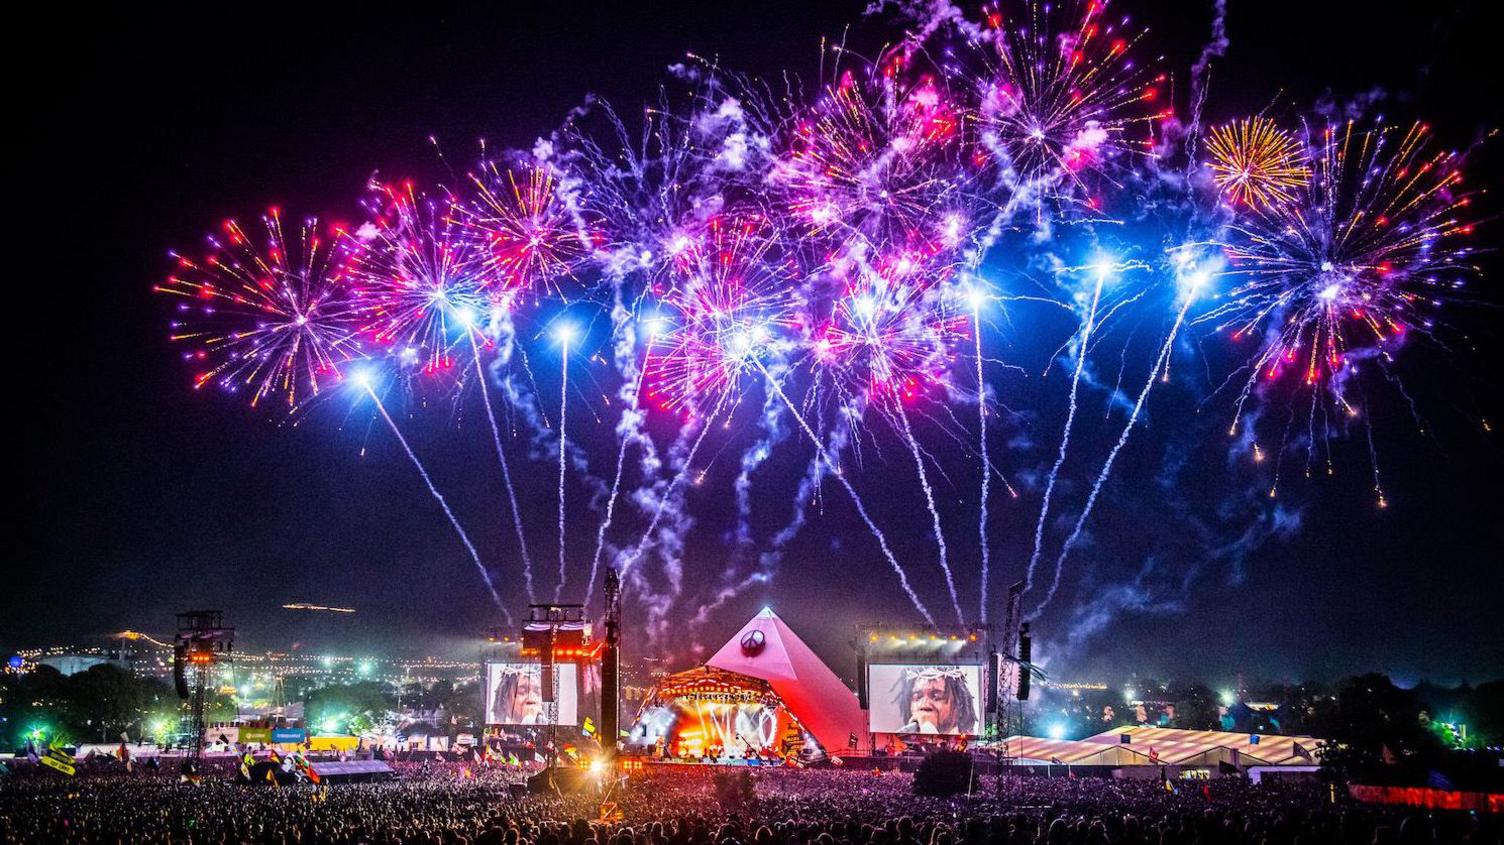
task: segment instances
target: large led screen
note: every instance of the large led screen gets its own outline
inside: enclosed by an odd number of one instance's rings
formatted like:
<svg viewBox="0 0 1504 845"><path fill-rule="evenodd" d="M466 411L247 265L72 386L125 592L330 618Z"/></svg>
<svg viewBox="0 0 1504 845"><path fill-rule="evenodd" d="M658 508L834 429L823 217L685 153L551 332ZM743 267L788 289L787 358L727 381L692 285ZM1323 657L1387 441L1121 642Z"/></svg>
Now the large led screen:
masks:
<svg viewBox="0 0 1504 845"><path fill-rule="evenodd" d="M578 720L578 668L572 663L556 664L552 674L553 696L545 693L542 666L536 663L487 663L485 679L485 720L487 724L516 726L535 725L575 725Z"/></svg>
<svg viewBox="0 0 1504 845"><path fill-rule="evenodd" d="M869 728L874 733L949 735L977 735L981 728L982 706L981 666L975 665L887 664L871 664L868 673L870 704Z"/></svg>

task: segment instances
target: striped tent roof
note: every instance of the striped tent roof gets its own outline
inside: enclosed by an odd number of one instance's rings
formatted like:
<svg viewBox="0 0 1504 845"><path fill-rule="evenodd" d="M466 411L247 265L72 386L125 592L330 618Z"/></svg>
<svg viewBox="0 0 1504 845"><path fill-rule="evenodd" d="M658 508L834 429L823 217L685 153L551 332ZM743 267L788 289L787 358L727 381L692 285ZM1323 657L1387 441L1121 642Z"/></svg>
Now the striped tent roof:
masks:
<svg viewBox="0 0 1504 845"><path fill-rule="evenodd" d="M1129 746L1116 746L1079 740L1058 740L1045 738L1015 735L992 747L1005 751L1006 755L1024 763L1116 766L1149 764L1147 751Z"/></svg>
<svg viewBox="0 0 1504 845"><path fill-rule="evenodd" d="M1178 764L1190 761L1199 754L1208 754L1205 759L1208 764L1221 759L1240 765L1313 765L1317 760L1319 747L1323 741L1309 736L1257 735L1219 731L1199 731L1141 726L1122 726L1085 738L1084 742L1108 745L1122 745L1122 735L1130 736L1130 746L1148 753L1150 746L1156 749L1161 762ZM1224 758L1214 753L1217 748L1236 753L1238 759Z"/></svg>

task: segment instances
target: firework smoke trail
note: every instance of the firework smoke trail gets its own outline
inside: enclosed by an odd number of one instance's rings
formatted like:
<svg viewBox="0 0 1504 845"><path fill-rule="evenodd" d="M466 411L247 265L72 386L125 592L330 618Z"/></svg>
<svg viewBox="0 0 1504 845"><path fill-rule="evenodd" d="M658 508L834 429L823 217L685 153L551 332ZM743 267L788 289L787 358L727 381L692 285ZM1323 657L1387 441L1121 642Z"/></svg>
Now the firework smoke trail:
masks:
<svg viewBox="0 0 1504 845"><path fill-rule="evenodd" d="M1204 105L1209 92L1209 78L1212 59L1223 57L1230 45L1226 32L1226 0L1215 0L1211 38L1204 46L1198 60L1191 69L1191 120L1186 136L1186 147L1188 158L1192 161L1196 160Z"/></svg>
<svg viewBox="0 0 1504 845"><path fill-rule="evenodd" d="M940 515L924 463L924 455L913 433L907 412L900 402L896 408L896 414L900 421L903 437L913 460L931 519L939 554L939 561L953 607L959 623L963 628L966 624L964 614L960 607L959 598L951 569L948 563L948 551L942 528Z"/></svg>
<svg viewBox="0 0 1504 845"><path fill-rule="evenodd" d="M1025 621L1032 621L1038 617L1054 598L1059 586L1065 560L1081 534L1119 453L1125 445L1147 398L1161 372L1167 366L1175 340L1195 299L1195 289L1206 281L1208 275L1201 273L1194 277L1192 289L1183 295L1183 303L1165 341L1159 351L1149 375L1137 397L1122 431L1107 457L1070 534L1063 544L1057 559L1051 584L1044 598Z"/></svg>
<svg viewBox="0 0 1504 845"><path fill-rule="evenodd" d="M684 482L693 468L693 460L702 442L712 428L713 419L707 418L691 444L686 436L678 438L670 451L670 466L679 468L673 481L667 486L655 512L655 524L647 549L656 554L660 563L660 572L665 582L664 590L643 598L648 617L646 625L651 642L661 642L670 609L683 592L685 538L696 523L684 504L689 487ZM638 582L647 585L645 570L640 570ZM690 484L698 485L703 479L703 469Z"/></svg>
<svg viewBox="0 0 1504 845"><path fill-rule="evenodd" d="M821 456L821 450L817 449L817 455L811 460L794 497L794 510L788 522L772 536L768 548L759 555L756 569L739 582L722 587L711 600L698 609L690 624L696 628L707 621L710 614L755 584L769 582L788 544L794 540L806 524L809 506L816 498L820 483L829 469ZM846 447L851 432L843 416L832 429L823 450L824 454L840 454Z"/></svg>
<svg viewBox="0 0 1504 845"><path fill-rule="evenodd" d="M980 314L980 302L973 302L977 388L977 397L979 409L979 445L983 471L980 496L979 539L981 562L979 621L984 625L988 618L988 590L990 574L990 555L987 526L988 520L988 504L992 471L988 447L986 393L983 369L982 344Z"/></svg>
<svg viewBox="0 0 1504 845"><path fill-rule="evenodd" d="M752 362L763 375L767 384L781 398L796 421L815 447L818 459L830 466L832 473L847 493L865 524L878 542L884 556L898 577L902 588L916 608L931 627L938 627L933 616L920 599L909 582L907 574L891 550L883 533L869 514L854 488L841 471L830 460L820 439L800 414L790 399L757 357L751 356Z"/></svg>
<svg viewBox="0 0 1504 845"><path fill-rule="evenodd" d="M357 377L357 383L372 399L376 407L423 480L429 491L443 511L471 557L497 607L503 612L509 627L514 624L512 616L499 595L488 571L481 561L477 550L443 496L434 484L425 468L374 390L365 378Z"/></svg>
<svg viewBox="0 0 1504 845"><path fill-rule="evenodd" d="M793 538L792 534L780 541L788 529L781 530L774 538L772 550L759 555L756 566L746 575L738 578L737 573L754 541L751 519L752 503L752 474L770 458L775 447L786 438L787 430L782 423L783 405L774 392L768 391L765 396L760 418L761 436L744 451L740 460L740 470L733 484L737 510L737 521L734 550L722 575L722 584L711 599L699 608L690 623L693 628L705 623L709 614L757 583L765 583L771 576L771 568L776 565L784 545ZM796 498L796 513L794 520L801 527L804 521L802 499L809 495L801 481L801 491ZM822 466L817 461L810 467Z"/></svg>
<svg viewBox="0 0 1504 845"><path fill-rule="evenodd" d="M723 394L710 413L701 422L701 426L687 452L682 449L686 433L682 431L679 441L671 451L670 466L678 468L659 498L650 522L630 552L619 557L617 566L623 580L631 573L633 565L642 557L665 512L692 466L694 458L729 394Z"/></svg>
<svg viewBox="0 0 1504 845"><path fill-rule="evenodd" d="M1098 266L1093 293L1077 344L1077 357L1069 393L1067 416L1057 457L1048 475L1034 537L1034 543L1025 578L1025 592L1031 587L1042 550L1043 537L1054 486L1067 455L1072 427L1078 404L1078 389L1085 363L1089 341L1094 325L1102 291L1110 266L1104 262Z"/></svg>
<svg viewBox="0 0 1504 845"><path fill-rule="evenodd" d="M523 565L525 589L529 603L535 603L532 563L508 462L505 456L498 424L494 414L487 383L488 375L482 364L478 345L471 333L470 340L475 360L481 395L486 411L506 491Z"/></svg>
<svg viewBox="0 0 1504 845"><path fill-rule="evenodd" d="M639 404L643 380L651 355L651 341L642 366L633 374L630 369L635 367L635 333L627 323L632 317L621 301L619 285L616 289L617 302L613 310L613 321L616 325L617 348L616 356L619 369L623 369L626 378L618 397L628 403L616 430L619 440L614 475L607 499L605 512L597 532L597 542L592 559L585 602L588 607L593 597L593 590L608 533L613 523L616 502L618 498L628 449L633 443L646 441L646 448L653 446L641 430L643 414Z"/></svg>
<svg viewBox="0 0 1504 845"><path fill-rule="evenodd" d="M786 431L781 422L783 406L771 392L765 396L760 422L762 435L743 453L740 463L740 470L733 484L737 508L736 552L725 574L728 579L733 577L734 568L743 551L751 547L753 543L751 522L752 500L751 494L752 484L751 476L771 455L774 447L784 439Z"/></svg>
<svg viewBox="0 0 1504 845"><path fill-rule="evenodd" d="M572 327L565 325L559 330L562 347L561 358L561 394L559 428L558 473L558 551L559 557L558 582L555 589L554 602L559 602L566 581L566 497L565 484L567 476L567 433L566 426L568 383L568 362L569 346L573 336Z"/></svg>

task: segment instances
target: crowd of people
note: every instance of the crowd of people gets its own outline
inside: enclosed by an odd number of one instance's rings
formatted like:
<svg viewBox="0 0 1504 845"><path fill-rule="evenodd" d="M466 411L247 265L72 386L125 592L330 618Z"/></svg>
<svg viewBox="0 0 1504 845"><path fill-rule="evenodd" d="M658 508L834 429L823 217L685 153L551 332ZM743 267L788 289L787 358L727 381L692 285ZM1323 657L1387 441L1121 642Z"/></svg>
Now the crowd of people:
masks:
<svg viewBox="0 0 1504 845"><path fill-rule="evenodd" d="M1501 843L1504 821L1496 817L1361 805L1337 790L1320 784L1251 784L1235 777L1168 787L1159 780L1009 776L980 778L970 793L947 798L914 796L911 774L845 769L756 771L751 799L722 805L710 770L650 765L608 791L602 785L573 795L520 793L527 771L503 768L476 769L457 763L400 763L395 782L285 787L235 785L230 779L205 777L198 785L182 783L169 772L105 771L69 778L21 767L0 782L0 843L295 843L412 843L416 845L971 845L1102 845L1214 845L1474 843Z"/></svg>

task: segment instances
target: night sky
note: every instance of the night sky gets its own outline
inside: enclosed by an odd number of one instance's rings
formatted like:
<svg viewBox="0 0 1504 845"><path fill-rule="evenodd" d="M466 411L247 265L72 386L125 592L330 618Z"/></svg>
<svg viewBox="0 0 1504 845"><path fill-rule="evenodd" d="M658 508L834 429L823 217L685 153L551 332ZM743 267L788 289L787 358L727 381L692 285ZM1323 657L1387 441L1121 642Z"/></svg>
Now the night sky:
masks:
<svg viewBox="0 0 1504 845"><path fill-rule="evenodd" d="M17 75L12 186L17 385L12 391L13 504L0 649L83 640L127 627L164 634L178 609L222 607L249 646L473 655L476 634L499 621L468 560L388 433L362 408L328 403L292 427L227 396L190 390L190 374L166 336L170 307L150 289L170 268L168 248L191 250L228 214L250 221L266 206L348 220L368 176L458 182L427 140L433 134L454 169L471 166L479 137L493 147L527 147L591 92L632 114L668 80L664 68L690 51L752 74L815 77L822 34L876 47L888 29L861 16L863 2L597 4L557 1L500 12L435 3L276 9L272 4L66 12L43 28L51 56ZM1335 444L1336 477L1285 484L1277 511L1259 500L1268 483L1227 459L1227 403L1204 405L1194 388L1156 395L1091 524L1090 543L1072 557L1061 601L1038 623L1045 658L1059 677L1327 678L1368 669L1446 681L1504 676L1504 505L1498 437L1479 422L1500 420L1499 364L1504 360L1495 265L1474 306L1445 312L1459 330L1449 348L1407 348L1401 368L1427 426L1420 434L1394 390L1369 390L1388 510L1376 509L1362 431ZM1402 4L1229 0L1229 53L1215 64L1207 117L1214 122L1274 105L1286 115L1327 94L1342 102L1378 88L1396 122L1424 116L1455 147L1500 124L1495 11L1491 2ZM770 582L657 648L685 660L695 644L716 647L766 603L844 672L858 625L917 621L873 543L834 486ZM1000 334L998 354L1028 372L998 371L995 389L1009 407L1034 410L999 426L992 456L1022 490L1018 501L994 500L994 592L1017 578L1039 504L1035 479L1059 438L1060 368L1039 376L1071 326L1023 313ZM468 407L413 416L410 433L504 584L516 585L515 550L474 398ZM900 554L928 583L926 601L943 609L924 510L906 456L895 450L860 476ZM698 516L681 613L690 616L723 563L732 455L723 456L690 504ZM1183 85L1212 21L1212 1L1116 3L1152 28L1150 41ZM939 488L959 578L975 586L975 476L959 458ZM552 571L554 469L514 448L534 557ZM791 447L759 477L760 525L774 531L809 452ZM1110 441L1101 391L1084 397L1094 419L1066 476L1067 512ZM1501 151L1496 139L1469 170L1473 185L1497 186ZM357 607L355 616L329 619L278 609L293 600ZM1497 245L1499 196L1484 198L1479 245ZM570 517L579 533L595 534L583 508ZM599 424L593 462L610 453ZM1192 348L1176 367L1201 368Z"/></svg>

